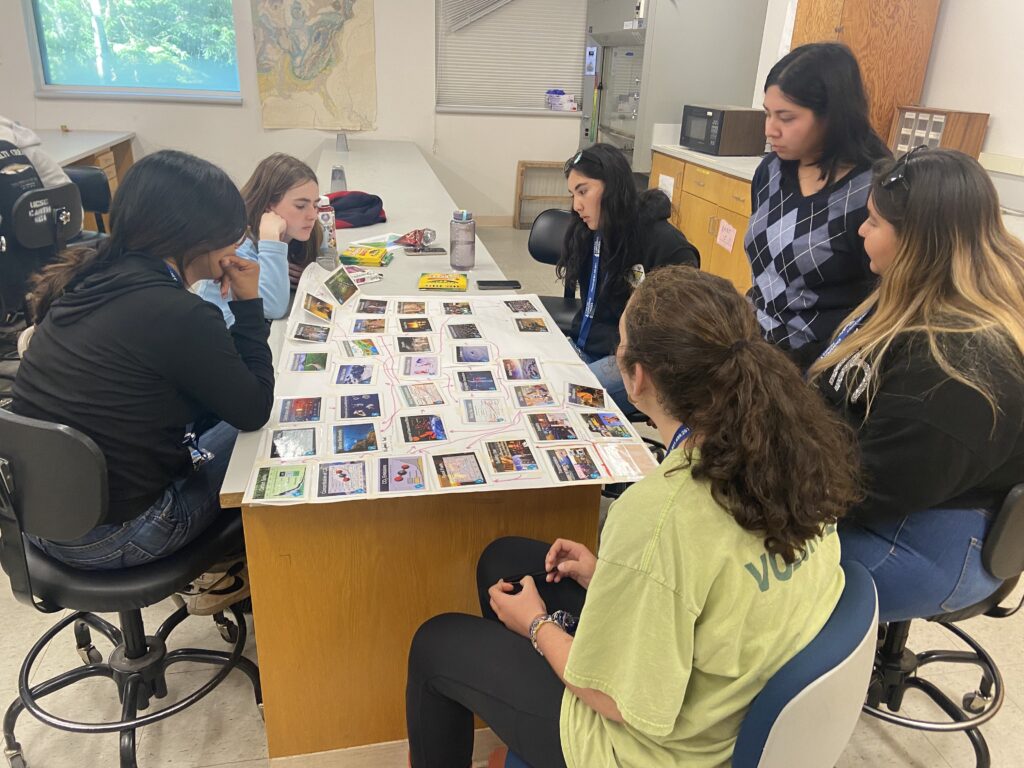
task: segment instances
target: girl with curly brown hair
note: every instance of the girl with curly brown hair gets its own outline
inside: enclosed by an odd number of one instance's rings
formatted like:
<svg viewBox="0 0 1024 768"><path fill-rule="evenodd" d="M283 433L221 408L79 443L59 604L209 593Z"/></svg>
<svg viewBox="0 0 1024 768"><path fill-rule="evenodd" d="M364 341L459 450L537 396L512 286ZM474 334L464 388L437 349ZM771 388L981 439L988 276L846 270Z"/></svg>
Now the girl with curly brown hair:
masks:
<svg viewBox="0 0 1024 768"><path fill-rule="evenodd" d="M608 765L727 766L743 715L765 682L820 631L840 597L844 582L835 523L859 497L852 431L833 415L781 351L762 340L751 306L724 280L681 265L656 270L634 292L621 319L617 360L630 398L653 420L671 451L662 466L631 487L612 505L596 556L580 543L560 539L551 544L513 537L492 542L479 560L477 578L483 618L452 614L435 617L420 627L410 651L407 714L413 768L470 765L474 714L480 715L503 741L534 768ZM524 575L514 587L509 575L545 571L539 583Z"/></svg>

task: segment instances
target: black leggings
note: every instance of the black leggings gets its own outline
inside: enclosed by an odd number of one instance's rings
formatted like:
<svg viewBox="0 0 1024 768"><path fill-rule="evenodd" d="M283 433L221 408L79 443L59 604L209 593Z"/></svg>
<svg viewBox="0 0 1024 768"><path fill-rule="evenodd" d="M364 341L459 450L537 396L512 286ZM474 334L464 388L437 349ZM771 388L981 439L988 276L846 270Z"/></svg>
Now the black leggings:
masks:
<svg viewBox="0 0 1024 768"><path fill-rule="evenodd" d="M501 578L542 570L549 544L519 537L506 537L491 543L481 555L476 572L482 618L461 614L443 614L426 621L417 631L410 650L406 703L411 762L413 768L469 768L473 756L473 713L481 717L510 750L525 760L532 768L565 768L558 727L564 686L545 659L534 650L530 641L504 628L490 607L488 589ZM587 593L574 581L567 579L557 584L538 582L539 592L549 612L561 609L579 616Z"/></svg>

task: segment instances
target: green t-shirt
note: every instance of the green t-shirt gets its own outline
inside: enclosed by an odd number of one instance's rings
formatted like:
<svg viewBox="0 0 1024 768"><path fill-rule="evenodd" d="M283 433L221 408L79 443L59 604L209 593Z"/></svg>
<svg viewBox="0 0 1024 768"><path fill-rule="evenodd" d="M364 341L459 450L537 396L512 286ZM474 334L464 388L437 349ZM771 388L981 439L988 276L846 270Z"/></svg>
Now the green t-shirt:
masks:
<svg viewBox="0 0 1024 768"><path fill-rule="evenodd" d="M568 768L644 767L677 766L704 768L729 765L740 723L754 697L773 674L814 638L828 619L842 592L845 578L839 565L840 545L832 525L822 539L812 542L805 557L791 566L765 552L762 538L741 528L713 498L708 484L695 481L687 468L666 476L666 471L680 464L681 451L675 453L654 473L630 488L611 509L602 537L597 564L565 670L565 679L574 686L601 690L614 700L625 721L620 724L600 716L567 689L561 707L561 744Z"/></svg>

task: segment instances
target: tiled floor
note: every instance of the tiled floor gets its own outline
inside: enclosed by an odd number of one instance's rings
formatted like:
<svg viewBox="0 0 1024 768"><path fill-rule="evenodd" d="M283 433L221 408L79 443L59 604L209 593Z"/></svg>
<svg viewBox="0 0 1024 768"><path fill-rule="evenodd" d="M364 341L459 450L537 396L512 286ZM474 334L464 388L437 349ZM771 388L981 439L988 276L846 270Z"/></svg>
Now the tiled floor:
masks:
<svg viewBox="0 0 1024 768"><path fill-rule="evenodd" d="M246 678L235 672L219 688L185 713L140 731L139 763L142 768L227 768L267 768L265 733ZM1023 612L1006 620L974 619L962 625L993 654L1004 676L1008 698L1001 713L984 728L993 756L993 765L1002 768L1024 767L1024 616ZM916 768L967 768L975 764L968 740L960 734L932 735L899 729L863 716L838 767L912 766ZM68 734L47 728L28 715L22 715L17 732L30 768L104 768L117 766L117 738L113 735L92 736ZM20 664L33 641L58 618L39 614L15 601L0 578L0 703L14 698ZM480 236L508 276L522 281L524 292L548 294L561 292L550 267L532 262L526 251L526 231L483 229ZM107 681L96 681L46 699L57 714L98 720L118 714L113 686ZM171 635L171 647L226 648L211 621L193 617ZM68 631L40 661L33 682L80 663L72 636ZM976 676L962 669L931 670L929 677L956 698L977 686ZM211 669L182 665L168 678L172 697L185 694L208 678ZM952 647L939 627L917 623L910 641L914 649ZM905 711L910 716L937 716L937 709L910 694ZM342 765L335 756L302 759L302 768L331 768ZM145 611L151 630L173 609L169 602ZM247 654L256 659L254 639L250 638ZM404 759L381 768L402 768Z"/></svg>

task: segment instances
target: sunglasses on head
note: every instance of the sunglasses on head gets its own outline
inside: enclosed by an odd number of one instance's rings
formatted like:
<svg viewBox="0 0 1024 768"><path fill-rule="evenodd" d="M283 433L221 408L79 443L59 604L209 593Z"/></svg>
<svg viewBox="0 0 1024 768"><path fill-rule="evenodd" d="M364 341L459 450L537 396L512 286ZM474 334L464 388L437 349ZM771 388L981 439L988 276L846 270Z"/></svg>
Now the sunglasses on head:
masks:
<svg viewBox="0 0 1024 768"><path fill-rule="evenodd" d="M573 167L583 160L587 150L585 149L580 151L571 158L567 160L563 167L563 171L566 175L571 171ZM600 166L601 162L599 158L592 155L587 155L585 159L589 162L592 162Z"/></svg>
<svg viewBox="0 0 1024 768"><path fill-rule="evenodd" d="M888 189L900 182L906 190L909 190L909 182L906 176L907 169L910 158L920 151L927 149L927 145L919 145L902 156L896 163L888 175L882 181L880 186L884 189Z"/></svg>

